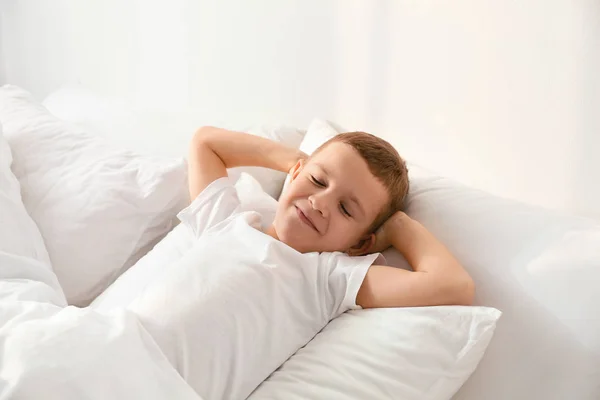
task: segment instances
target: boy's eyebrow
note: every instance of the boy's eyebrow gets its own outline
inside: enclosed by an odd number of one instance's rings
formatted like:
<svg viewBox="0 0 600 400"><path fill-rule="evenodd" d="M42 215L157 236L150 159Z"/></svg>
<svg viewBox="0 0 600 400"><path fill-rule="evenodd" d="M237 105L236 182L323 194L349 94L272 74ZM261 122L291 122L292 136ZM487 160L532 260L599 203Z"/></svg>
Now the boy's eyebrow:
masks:
<svg viewBox="0 0 600 400"><path fill-rule="evenodd" d="M358 199L355 195L352 195L348 198L357 205L357 207L363 216L366 215L364 209ZM315 165L319 167L325 174L326 175L330 175L324 165L320 164L322 163L315 162Z"/></svg>
<svg viewBox="0 0 600 400"><path fill-rule="evenodd" d="M320 163L316 162L314 164L320 168L326 175L329 175L328 171L325 167L325 166Z"/></svg>

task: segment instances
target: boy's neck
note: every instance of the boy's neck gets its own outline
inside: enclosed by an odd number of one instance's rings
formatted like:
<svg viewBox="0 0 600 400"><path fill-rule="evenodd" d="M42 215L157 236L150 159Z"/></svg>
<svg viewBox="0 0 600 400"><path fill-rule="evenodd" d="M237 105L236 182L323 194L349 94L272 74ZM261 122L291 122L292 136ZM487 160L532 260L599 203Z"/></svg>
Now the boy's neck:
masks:
<svg viewBox="0 0 600 400"><path fill-rule="evenodd" d="M279 240L278 236L275 229L274 225L271 225L264 229L264 233L274 238L274 239Z"/></svg>

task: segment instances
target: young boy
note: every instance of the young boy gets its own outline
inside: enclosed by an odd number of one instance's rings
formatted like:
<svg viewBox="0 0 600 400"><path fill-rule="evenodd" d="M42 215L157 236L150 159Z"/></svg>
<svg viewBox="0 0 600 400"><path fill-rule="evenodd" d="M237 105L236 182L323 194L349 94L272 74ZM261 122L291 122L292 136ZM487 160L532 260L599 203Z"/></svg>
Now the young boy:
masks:
<svg viewBox="0 0 600 400"><path fill-rule="evenodd" d="M259 137L206 126L198 130L192 141L188 161L191 204L177 215L191 235L190 248L160 279L155 279L128 308L135 313L162 353L191 387L205 399L245 400L256 387L300 348L305 345L334 318L353 308L417 306L472 303L474 289L472 280L447 249L418 223L399 210L408 189L407 171L403 161L389 143L361 132L341 134L322 146L310 158L298 151ZM273 223L241 201L235 183L227 177L227 167L261 166L291 173L292 181L280 199ZM378 253L391 245L404 255L415 272L375 264Z"/></svg>
<svg viewBox="0 0 600 400"><path fill-rule="evenodd" d="M328 141L309 157L299 151L260 137L212 127L203 127L197 131L192 141L189 156L189 184L190 196L193 200L210 185L227 175L227 168L243 166L259 166L287 172L292 176L288 190L280 197L274 223L263 232L300 253L344 252L352 256L356 256L380 252L391 246L401 253L412 267L411 271L380 265L370 265L365 273L353 275L361 282L348 282L347 292L355 288L358 293L345 293L355 298L351 301L363 308L444 305L469 305L473 302L474 284L469 275L446 248L418 222L399 211L409 186L406 166L394 148L384 140L363 132L356 132L341 134Z"/></svg>

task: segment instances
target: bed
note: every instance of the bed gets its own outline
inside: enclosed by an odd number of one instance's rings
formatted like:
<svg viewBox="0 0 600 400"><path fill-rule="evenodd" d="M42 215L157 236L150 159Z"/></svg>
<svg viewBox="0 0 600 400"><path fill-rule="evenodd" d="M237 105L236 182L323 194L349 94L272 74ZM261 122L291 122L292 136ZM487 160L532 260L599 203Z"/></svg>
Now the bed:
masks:
<svg viewBox="0 0 600 400"><path fill-rule="evenodd" d="M0 87L0 348L0 398L185 399L450 399L458 400L600 399L600 320L598 316L600 269L600 218L598 182L598 102L596 4L584 1L531 3L524 5L464 1L457 4L434 2L294 2L294 6L265 1L254 5L179 1L166 8L161 2L60 2L15 1L2 4L0 78L14 85ZM192 363L188 358L206 355L193 339L201 334L204 325L196 324L187 338L162 329L171 301L185 302L194 311L195 279L188 254L194 245L176 215L187 203L185 153L194 129L209 124L249 132L311 152L336 132L358 129L374 132L390 141L408 160L412 187L406 209L446 244L474 278L477 289L475 306L353 311L327 322L320 331L303 332L291 321L288 341L276 341L250 374L217 375L210 365ZM286 177L257 167L229 170L243 205L270 219ZM391 250L383 254L391 265L408 268L401 256ZM565 39L546 47L547 31ZM234 353L231 359L251 354L251 350ZM180 316L182 321L193 320L194 313Z"/></svg>
<svg viewBox="0 0 600 400"><path fill-rule="evenodd" d="M3 360L4 395L28 398L69 398L79 396L126 398L144 382L153 381L144 398L165 398L176 392L178 398L276 398L353 399L376 398L469 398L487 393L491 387L504 398L520 392L536 398L564 398L575 391L585 400L598 394L597 321L595 312L600 230L595 221L551 212L494 196L438 176L417 165L410 164L412 186L406 210L443 240L471 273L478 287L476 306L350 311L311 332L289 327L301 323L291 317L284 340L271 335L265 345L271 348L251 370L240 368L218 375L219 355L210 353L196 338L206 337L206 325L199 317L203 281L210 278L195 269L194 242L185 224L173 220L187 201L185 160L132 152L114 144L102 133L107 123L116 130L119 121L85 116L57 118L94 95L79 88L60 91L47 99L45 108L23 89L8 85L0 89L4 172L13 201L2 207L4 215L13 215L9 207L19 206L18 222L2 224L19 239L5 244L2 281L4 323L1 333L7 352ZM284 186L285 174L255 168L230 170L243 205L272 219L277 197ZM305 130L283 126L263 126L246 129L251 133L283 141L308 153L338 132L328 122L316 119ZM402 257L391 249L384 254L392 266L407 268ZM554 384L532 388L527 382L552 377ZM237 349L232 357L251 357L252 349ZM178 314L175 328L171 309L189 310ZM49 397L47 391L61 382L60 388ZM265 311L263 325L269 325L269 311ZM109 101L95 95L95 103Z"/></svg>

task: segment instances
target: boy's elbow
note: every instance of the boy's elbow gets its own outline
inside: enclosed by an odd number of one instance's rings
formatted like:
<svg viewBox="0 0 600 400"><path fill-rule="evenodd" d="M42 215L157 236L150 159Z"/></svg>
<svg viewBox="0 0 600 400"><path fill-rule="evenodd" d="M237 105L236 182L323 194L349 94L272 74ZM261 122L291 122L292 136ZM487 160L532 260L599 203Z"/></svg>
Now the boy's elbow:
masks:
<svg viewBox="0 0 600 400"><path fill-rule="evenodd" d="M218 128L217 128L210 126L202 126L196 130L192 139L192 144L195 145L205 142L210 139Z"/></svg>
<svg viewBox="0 0 600 400"><path fill-rule="evenodd" d="M457 284L456 289L456 297L457 305L471 306L474 302L475 292L475 284L473 280L470 276L466 276L460 280Z"/></svg>

